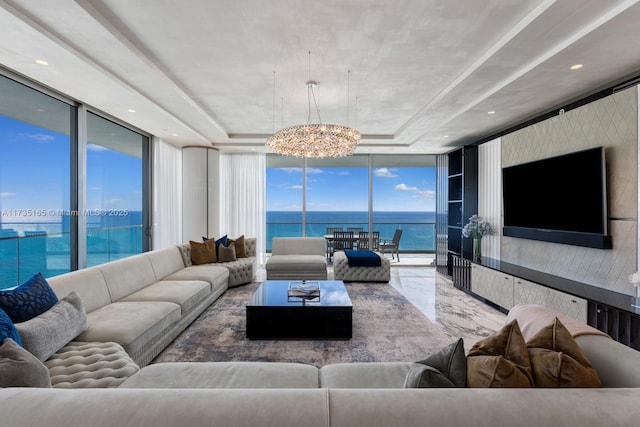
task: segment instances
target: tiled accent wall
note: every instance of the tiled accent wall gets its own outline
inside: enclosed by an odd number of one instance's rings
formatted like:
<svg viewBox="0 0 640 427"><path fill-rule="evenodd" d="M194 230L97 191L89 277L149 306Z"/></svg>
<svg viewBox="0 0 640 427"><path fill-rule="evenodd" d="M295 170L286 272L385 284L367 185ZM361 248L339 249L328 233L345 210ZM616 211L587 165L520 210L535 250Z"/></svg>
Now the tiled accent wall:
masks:
<svg viewBox="0 0 640 427"><path fill-rule="evenodd" d="M638 92L636 88L631 88L502 137L502 167L508 166L598 146L605 146L609 202L609 233L612 237L613 249L607 250L588 248L507 237L501 238L501 260L627 294L635 296L635 289L628 281L628 276L637 270L638 167Z"/></svg>

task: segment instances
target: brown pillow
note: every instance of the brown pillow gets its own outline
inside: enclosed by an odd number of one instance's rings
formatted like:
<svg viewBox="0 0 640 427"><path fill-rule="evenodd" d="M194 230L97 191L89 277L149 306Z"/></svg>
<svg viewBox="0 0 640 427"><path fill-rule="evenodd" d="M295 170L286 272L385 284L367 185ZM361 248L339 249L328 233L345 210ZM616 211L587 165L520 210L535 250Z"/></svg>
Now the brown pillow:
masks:
<svg viewBox="0 0 640 427"><path fill-rule="evenodd" d="M585 354L565 326L564 326L556 316L553 323L542 329L527 343L532 369L535 387L600 387L601 384L597 373L590 363Z"/></svg>
<svg viewBox="0 0 640 427"><path fill-rule="evenodd" d="M229 262L234 261L236 260L236 256L235 245L231 244L228 244L230 245L226 247L222 245L219 246L218 251L218 262L222 263L223 262Z"/></svg>
<svg viewBox="0 0 640 427"><path fill-rule="evenodd" d="M233 244L235 247L236 258L247 258L245 244L245 239L244 235L241 236L235 239L229 239L229 245Z"/></svg>
<svg viewBox="0 0 640 427"><path fill-rule="evenodd" d="M503 387L526 388L533 387L533 382L530 362L526 344L515 319L504 326L501 330L474 344L467 356L467 383L469 387L480 388L492 387L496 388Z"/></svg>
<svg viewBox="0 0 640 427"><path fill-rule="evenodd" d="M203 242L190 241L191 259L193 265L197 265L217 262L215 239L211 239Z"/></svg>

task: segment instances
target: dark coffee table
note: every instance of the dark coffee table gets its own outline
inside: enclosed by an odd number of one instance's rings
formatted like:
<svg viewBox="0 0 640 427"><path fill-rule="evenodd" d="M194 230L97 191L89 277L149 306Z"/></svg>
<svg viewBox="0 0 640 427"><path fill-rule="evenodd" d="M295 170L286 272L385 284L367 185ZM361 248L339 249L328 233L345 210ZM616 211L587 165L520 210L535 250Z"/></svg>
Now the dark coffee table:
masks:
<svg viewBox="0 0 640 427"><path fill-rule="evenodd" d="M272 281L266 280L256 291L253 297L246 306L246 336L250 339L350 339L352 335L352 303L342 281L311 281L318 284L320 289L320 298L307 299L288 296L289 281Z"/></svg>

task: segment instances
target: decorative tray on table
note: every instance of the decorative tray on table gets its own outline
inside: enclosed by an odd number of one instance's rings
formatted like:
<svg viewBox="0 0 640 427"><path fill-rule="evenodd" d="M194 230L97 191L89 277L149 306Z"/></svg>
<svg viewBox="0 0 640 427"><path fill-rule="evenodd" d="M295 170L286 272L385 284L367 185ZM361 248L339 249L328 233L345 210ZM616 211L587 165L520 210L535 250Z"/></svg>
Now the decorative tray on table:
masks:
<svg viewBox="0 0 640 427"><path fill-rule="evenodd" d="M320 288L318 282L308 281L293 281L289 283L288 290L288 298L300 298L309 300L320 297Z"/></svg>

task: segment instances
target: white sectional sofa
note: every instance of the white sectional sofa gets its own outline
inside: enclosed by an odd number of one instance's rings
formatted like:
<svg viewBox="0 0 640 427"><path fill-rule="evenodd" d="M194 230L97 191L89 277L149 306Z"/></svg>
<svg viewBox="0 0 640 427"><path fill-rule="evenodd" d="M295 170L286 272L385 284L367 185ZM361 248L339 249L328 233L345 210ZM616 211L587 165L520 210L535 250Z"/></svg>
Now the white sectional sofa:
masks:
<svg viewBox="0 0 640 427"><path fill-rule="evenodd" d="M601 335L586 335L575 337L600 377L602 388L551 389L547 388L514 389L428 388L401 388L412 362L338 364L321 367L291 363L236 362L152 364L142 369L117 388L73 390L30 388L8 388L0 390L0 411L3 425L15 427L60 427L69 425L158 427L223 425L228 426L327 426L338 427L369 426L497 426L508 425L531 426L635 426L640 416L640 353ZM512 317L525 324L530 320L527 310L513 313ZM553 318L557 313L538 310L535 315ZM585 325L579 327L584 333Z"/></svg>
<svg viewBox="0 0 640 427"><path fill-rule="evenodd" d="M145 366L155 357L202 312L226 291L228 287L251 282L256 268L256 238L246 238L245 243L247 257L232 262L198 265L191 265L188 248L189 244L168 247L53 277L47 280L60 299L74 291L81 297L86 311L89 327L73 341L80 342L114 342L120 344L137 365Z"/></svg>

